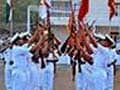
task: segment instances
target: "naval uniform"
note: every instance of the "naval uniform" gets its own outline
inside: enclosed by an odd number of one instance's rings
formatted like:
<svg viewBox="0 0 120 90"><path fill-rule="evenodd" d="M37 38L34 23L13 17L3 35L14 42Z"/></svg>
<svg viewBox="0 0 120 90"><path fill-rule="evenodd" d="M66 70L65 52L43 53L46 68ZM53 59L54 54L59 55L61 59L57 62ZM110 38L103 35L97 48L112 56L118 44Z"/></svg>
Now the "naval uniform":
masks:
<svg viewBox="0 0 120 90"><path fill-rule="evenodd" d="M28 55L30 55L28 50L26 48L19 46L14 46L12 52L13 50L12 55L13 53L12 58L12 59L14 62L14 67L13 65L14 69L12 73L13 81L13 90L28 90L29 86L28 86L30 82L29 83L30 79L30 76L28 68L29 64L28 58L31 57Z"/></svg>
<svg viewBox="0 0 120 90"><path fill-rule="evenodd" d="M92 75L93 83L93 89L91 90L104 90L106 87L107 74L106 71L108 67L107 67L109 60L109 52L108 48L105 47L99 44L98 45L98 46L94 52L93 54L93 58L94 64L92 66L91 70L93 71Z"/></svg>
<svg viewBox="0 0 120 90"><path fill-rule="evenodd" d="M82 73L77 74L76 80L77 78L78 80L76 81L77 83L78 84L76 89L79 90L105 90L106 86L107 72L106 74L107 65L109 58L109 54L107 48L104 47L99 44L98 45L98 46L95 50L95 48L93 49L94 51L93 55L92 55L94 63L93 65L90 65L86 63L85 65L82 65ZM83 84L80 84L81 83Z"/></svg>

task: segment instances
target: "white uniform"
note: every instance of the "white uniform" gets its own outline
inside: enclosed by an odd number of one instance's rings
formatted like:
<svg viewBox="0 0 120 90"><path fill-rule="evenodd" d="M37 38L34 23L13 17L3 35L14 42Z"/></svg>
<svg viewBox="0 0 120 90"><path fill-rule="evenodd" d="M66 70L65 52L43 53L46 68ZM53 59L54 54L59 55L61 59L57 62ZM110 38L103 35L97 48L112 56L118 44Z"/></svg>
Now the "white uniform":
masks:
<svg viewBox="0 0 120 90"><path fill-rule="evenodd" d="M99 44L98 43L98 48L94 51L93 58L94 64L92 66L92 72L93 86L94 86L92 90L104 90L106 87L106 83L107 75L106 71L108 67L107 67L109 60L109 52L108 48L106 48L102 46Z"/></svg>
<svg viewBox="0 0 120 90"><path fill-rule="evenodd" d="M98 44L98 48L94 49L96 48L92 49L94 50L93 56L92 54L94 63L95 64L91 65L88 64L82 65L82 73L78 74L79 76L78 84L76 89L79 90L103 90L107 87L105 87L106 83L105 83L107 76L106 71L107 67L107 63L109 59L108 50L108 49ZM82 83L82 85L79 84Z"/></svg>
<svg viewBox="0 0 120 90"><path fill-rule="evenodd" d="M77 73L75 78L76 90L86 90L86 83L85 80L86 82L85 78L86 80L85 76L86 78L85 73L81 72L82 73ZM81 83L82 83L82 84L81 85Z"/></svg>
<svg viewBox="0 0 120 90"><path fill-rule="evenodd" d="M53 68L53 64L49 63L48 66L47 64L44 72L44 77L43 86L43 90L53 90L54 76L54 71L50 68Z"/></svg>
<svg viewBox="0 0 120 90"><path fill-rule="evenodd" d="M5 60L5 62L6 62L4 71L5 75L5 86L6 90L12 90L12 73L13 69L11 64L10 66L10 60L12 60L11 53L12 55L12 49L9 48L5 50L3 54L3 56Z"/></svg>
<svg viewBox="0 0 120 90"><path fill-rule="evenodd" d="M13 90L28 90L30 81L30 73L28 68L29 64L28 58L29 60L30 55L29 51L25 48L18 46L14 46L12 52L13 50L12 55L12 56L14 63L14 69L12 73L13 81Z"/></svg>
<svg viewBox="0 0 120 90"><path fill-rule="evenodd" d="M40 75L41 77L40 72L40 68L39 64L34 64L36 63L31 62L30 67L31 65L30 69L31 67L31 79L32 89L30 90L40 90L41 83L40 82L40 77L41 79Z"/></svg>

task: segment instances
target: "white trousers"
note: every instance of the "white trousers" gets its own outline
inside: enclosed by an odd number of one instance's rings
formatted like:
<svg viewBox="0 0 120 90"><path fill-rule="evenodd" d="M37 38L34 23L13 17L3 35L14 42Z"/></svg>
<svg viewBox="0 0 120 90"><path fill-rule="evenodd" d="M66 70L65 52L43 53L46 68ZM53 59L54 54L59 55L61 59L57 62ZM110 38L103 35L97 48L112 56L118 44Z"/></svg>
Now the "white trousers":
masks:
<svg viewBox="0 0 120 90"><path fill-rule="evenodd" d="M105 70L100 68L95 68L92 70L91 77L92 78L89 78L88 90L105 90L106 86L106 83L107 75Z"/></svg>
<svg viewBox="0 0 120 90"><path fill-rule="evenodd" d="M113 90L114 88L114 76L113 67L111 65L111 67L107 69L107 78L106 87L107 85L106 90Z"/></svg>

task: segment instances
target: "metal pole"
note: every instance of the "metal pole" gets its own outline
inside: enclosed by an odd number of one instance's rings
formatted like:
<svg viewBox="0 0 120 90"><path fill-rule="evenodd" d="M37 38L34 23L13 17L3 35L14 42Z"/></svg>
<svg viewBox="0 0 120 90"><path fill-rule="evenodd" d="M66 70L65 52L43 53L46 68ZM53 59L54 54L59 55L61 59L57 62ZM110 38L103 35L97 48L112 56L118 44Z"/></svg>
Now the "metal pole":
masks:
<svg viewBox="0 0 120 90"><path fill-rule="evenodd" d="M111 20L109 20L109 31L110 33L112 28L111 27Z"/></svg>
<svg viewBox="0 0 120 90"><path fill-rule="evenodd" d="M10 36L14 35L13 34L13 9L11 9L11 20L9 25L10 25L9 29L10 27Z"/></svg>
<svg viewBox="0 0 120 90"><path fill-rule="evenodd" d="M32 6L28 6L27 11L27 32L30 32L30 7Z"/></svg>

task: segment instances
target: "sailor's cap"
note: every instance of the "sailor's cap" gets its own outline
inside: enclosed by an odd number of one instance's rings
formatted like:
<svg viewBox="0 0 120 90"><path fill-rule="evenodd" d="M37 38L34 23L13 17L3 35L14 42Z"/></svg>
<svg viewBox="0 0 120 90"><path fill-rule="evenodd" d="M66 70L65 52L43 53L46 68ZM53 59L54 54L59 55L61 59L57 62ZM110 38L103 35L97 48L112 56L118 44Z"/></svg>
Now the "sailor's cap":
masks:
<svg viewBox="0 0 120 90"><path fill-rule="evenodd" d="M105 40L105 36L103 34L99 33L94 33L94 37L99 38L97 39Z"/></svg>
<svg viewBox="0 0 120 90"><path fill-rule="evenodd" d="M115 42L108 34L105 35L106 39L108 39L111 43L115 43Z"/></svg>
<svg viewBox="0 0 120 90"><path fill-rule="evenodd" d="M23 32L19 35L20 37L21 38L22 38L26 36L30 36L32 35L28 32Z"/></svg>
<svg viewBox="0 0 120 90"><path fill-rule="evenodd" d="M10 42L12 43L19 38L20 38L19 33L17 33L11 38Z"/></svg>

